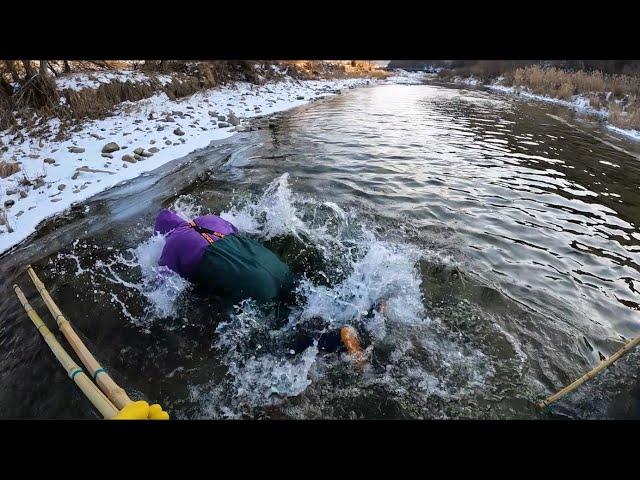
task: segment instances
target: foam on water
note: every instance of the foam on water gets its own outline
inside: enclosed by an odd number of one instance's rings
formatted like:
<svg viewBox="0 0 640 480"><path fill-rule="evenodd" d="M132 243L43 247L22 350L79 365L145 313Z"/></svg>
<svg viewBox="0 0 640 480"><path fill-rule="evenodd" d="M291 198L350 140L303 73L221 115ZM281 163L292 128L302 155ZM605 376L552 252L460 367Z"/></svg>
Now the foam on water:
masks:
<svg viewBox="0 0 640 480"><path fill-rule="evenodd" d="M320 355L316 344L297 354L289 350L286 340L294 328L313 318L322 317L334 328L357 323L375 343L398 337L385 374L370 376L368 382L415 390L424 395L457 396L483 385L484 379L493 373L482 352L467 347L445 332L441 325L431 329L432 321L425 312L421 290L422 279L417 265L424 252L416 246L398 241L378 239L356 212L347 212L334 203L298 198L291 190L287 173L272 182L257 199L239 199L220 215L254 237L266 240L289 235L313 244L341 275L325 276L338 279L328 285L319 285L304 276L298 284L299 303L289 314L284 325L275 321L272 313L266 314L249 301L239 304L229 320L218 324L214 344L221 352L229 371L222 383L190 386L192 398L201 404L203 416L237 417L250 414L254 408L274 405L302 394L316 381L322 381L326 362L350 362L348 356ZM415 326L421 330L422 343L399 339ZM427 352L441 360L441 367L426 361L415 351ZM382 301L386 303L385 314L370 308ZM413 355L406 355L405 348L414 351Z"/></svg>
<svg viewBox="0 0 640 480"><path fill-rule="evenodd" d="M297 237L297 232L305 229L304 223L298 218L291 191L288 184L289 174L285 173L270 184L262 195L254 202L247 202L240 206L234 205L228 210L220 213L221 217L235 225L241 231L253 234L258 234L265 239L269 239L281 235L291 234Z"/></svg>

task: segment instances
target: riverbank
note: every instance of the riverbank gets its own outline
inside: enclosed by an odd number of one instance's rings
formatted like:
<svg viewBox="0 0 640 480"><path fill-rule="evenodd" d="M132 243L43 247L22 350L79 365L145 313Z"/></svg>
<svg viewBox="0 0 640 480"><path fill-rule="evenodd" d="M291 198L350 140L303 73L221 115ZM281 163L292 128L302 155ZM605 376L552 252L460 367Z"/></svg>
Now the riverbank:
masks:
<svg viewBox="0 0 640 480"><path fill-rule="evenodd" d="M569 72L554 68L545 68L535 65L504 72L499 75L476 75L472 72L464 72L441 70L436 78L455 84L473 86L483 86L499 92L517 95L535 100L559 104L583 114L597 118L610 130L633 140L640 141L640 78L627 75L605 75L598 71L588 73L583 71Z"/></svg>
<svg viewBox="0 0 640 480"><path fill-rule="evenodd" d="M300 80L285 74L274 80L259 84L237 81L218 88L200 91L183 98L171 98L163 91L134 102L122 102L106 117L76 123L69 135L59 136L61 120L55 117L40 121L37 129L7 130L0 132L1 166L5 175L0 181L0 253L4 253L33 234L40 222L98 193L208 145L213 141L226 138L239 131L250 130L249 119L275 113L338 94L343 90L367 85L377 80L368 77L307 80ZM146 82L146 74L139 72L116 72L107 74L63 77L66 89L97 89L113 80L111 76L118 75L139 83ZM171 75L157 75L155 81L171 83Z"/></svg>

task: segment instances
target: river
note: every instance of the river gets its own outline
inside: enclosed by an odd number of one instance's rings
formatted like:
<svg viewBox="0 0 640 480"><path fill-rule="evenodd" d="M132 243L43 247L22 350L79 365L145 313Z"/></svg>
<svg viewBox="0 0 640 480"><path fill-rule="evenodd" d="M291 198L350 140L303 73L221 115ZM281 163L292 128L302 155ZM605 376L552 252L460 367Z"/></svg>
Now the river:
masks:
<svg viewBox="0 0 640 480"><path fill-rule="evenodd" d="M131 396L161 403L173 418L419 418L438 419L461 418L640 418L640 384L637 373L639 353L633 353L544 413L534 403L569 383L640 332L640 146L614 137L595 123L577 117L563 107L520 99L489 91L434 85L380 85L359 89L272 117L264 129L235 135L99 195L42 225L37 235L0 259L2 297L0 303L0 418L99 418L57 363L13 295L11 284L18 283L53 331L60 333L22 268L30 263L94 354ZM213 298L204 297L183 280L162 272L156 264L164 239L153 235L154 216L165 206L188 216L218 213L277 252L301 277L298 300L284 325L247 302L229 313ZM294 325L319 315L339 326L357 321L365 328L370 362L358 369L345 355L321 353L314 346L296 354L284 347ZM382 299L388 304L384 314L362 315Z"/></svg>

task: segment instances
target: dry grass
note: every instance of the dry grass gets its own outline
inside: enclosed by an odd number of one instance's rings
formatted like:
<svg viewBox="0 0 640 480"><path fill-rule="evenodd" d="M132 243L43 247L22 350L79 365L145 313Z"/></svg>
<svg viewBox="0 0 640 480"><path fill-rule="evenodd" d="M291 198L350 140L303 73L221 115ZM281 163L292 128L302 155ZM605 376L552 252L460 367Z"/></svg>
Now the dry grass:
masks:
<svg viewBox="0 0 640 480"><path fill-rule="evenodd" d="M640 130L640 105L636 104L632 105L627 105L625 109L624 109L617 104L611 104L609 107L609 120L612 124L621 128L629 129L630 128Z"/></svg>
<svg viewBox="0 0 640 480"><path fill-rule="evenodd" d="M608 110L610 123L621 128L629 128L640 129L640 62L592 61L562 61L544 62L545 66L533 61L460 61L438 73L440 80L450 80L455 76L467 76L472 75L488 82L502 76L502 83L518 88L525 88L536 94L571 101L576 94L588 99L592 108ZM597 68L601 68L612 73L605 73Z"/></svg>
<svg viewBox="0 0 640 480"><path fill-rule="evenodd" d="M147 82L113 81L95 88L58 90L52 77L35 76L16 87L7 80L9 73L3 72L0 64L0 129L14 128L18 131L22 129L30 130L32 137L49 133L41 120L53 116L60 118L63 122L57 138L64 138L68 133L69 126L77 120L101 118L110 114L116 106L125 101L133 102L147 98L159 92L164 92L172 99L184 97L205 89L213 88L231 81L246 81L257 85L284 74L270 68L274 64L298 79L339 78L362 76L381 77L388 76L387 72L377 70L371 62L363 61L344 62L302 61L250 61L246 60L202 61L159 61L147 60L138 64L138 69L145 72L151 79ZM121 65L114 61L75 61L70 63L74 72L104 70L116 68L131 68L131 63ZM154 77L156 73L171 74L172 81L165 85ZM63 66L60 62L52 61L57 70L62 71ZM21 62L16 62L16 68L21 69Z"/></svg>
<svg viewBox="0 0 640 480"><path fill-rule="evenodd" d="M8 233L12 233L13 229L10 224L7 217L6 213L4 209L0 207L0 226L6 226Z"/></svg>
<svg viewBox="0 0 640 480"><path fill-rule="evenodd" d="M20 165L16 162L12 162L0 161L0 178L5 178L10 176L20 171Z"/></svg>
<svg viewBox="0 0 640 480"><path fill-rule="evenodd" d="M610 75L597 71L587 72L583 71L567 72L554 67L550 68L545 68L536 65L523 68L518 68L514 73L513 85L517 87L526 87L534 93L570 101L574 95L580 95L586 97L593 108L608 110L610 123L621 128L627 128L640 129L640 78L633 76L615 74Z"/></svg>

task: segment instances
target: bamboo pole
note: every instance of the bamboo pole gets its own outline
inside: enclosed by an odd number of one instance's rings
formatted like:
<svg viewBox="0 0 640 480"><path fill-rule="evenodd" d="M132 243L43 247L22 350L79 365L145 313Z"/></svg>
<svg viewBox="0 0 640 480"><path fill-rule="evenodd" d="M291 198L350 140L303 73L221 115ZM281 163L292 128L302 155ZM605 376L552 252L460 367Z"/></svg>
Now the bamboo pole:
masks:
<svg viewBox="0 0 640 480"><path fill-rule="evenodd" d="M64 349L28 302L23 293L16 284L13 288L21 304L32 321L57 359L65 369L70 377L99 412L107 419L114 417L119 411L104 394L98 389L84 372L73 360Z"/></svg>
<svg viewBox="0 0 640 480"><path fill-rule="evenodd" d="M640 336L638 336L628 342L620 349L610 357L602 362L597 366L578 379L555 394L538 404L538 408L546 408L577 388L584 383L594 377L599 373L614 363L625 354L640 344Z"/></svg>
<svg viewBox="0 0 640 480"><path fill-rule="evenodd" d="M119 410L126 405L132 402L123 388L120 387L108 374L87 348L74 330L70 323L64 316L50 295L43 283L37 276L31 266L27 266L27 271L37 289L65 337L86 368L100 388Z"/></svg>

